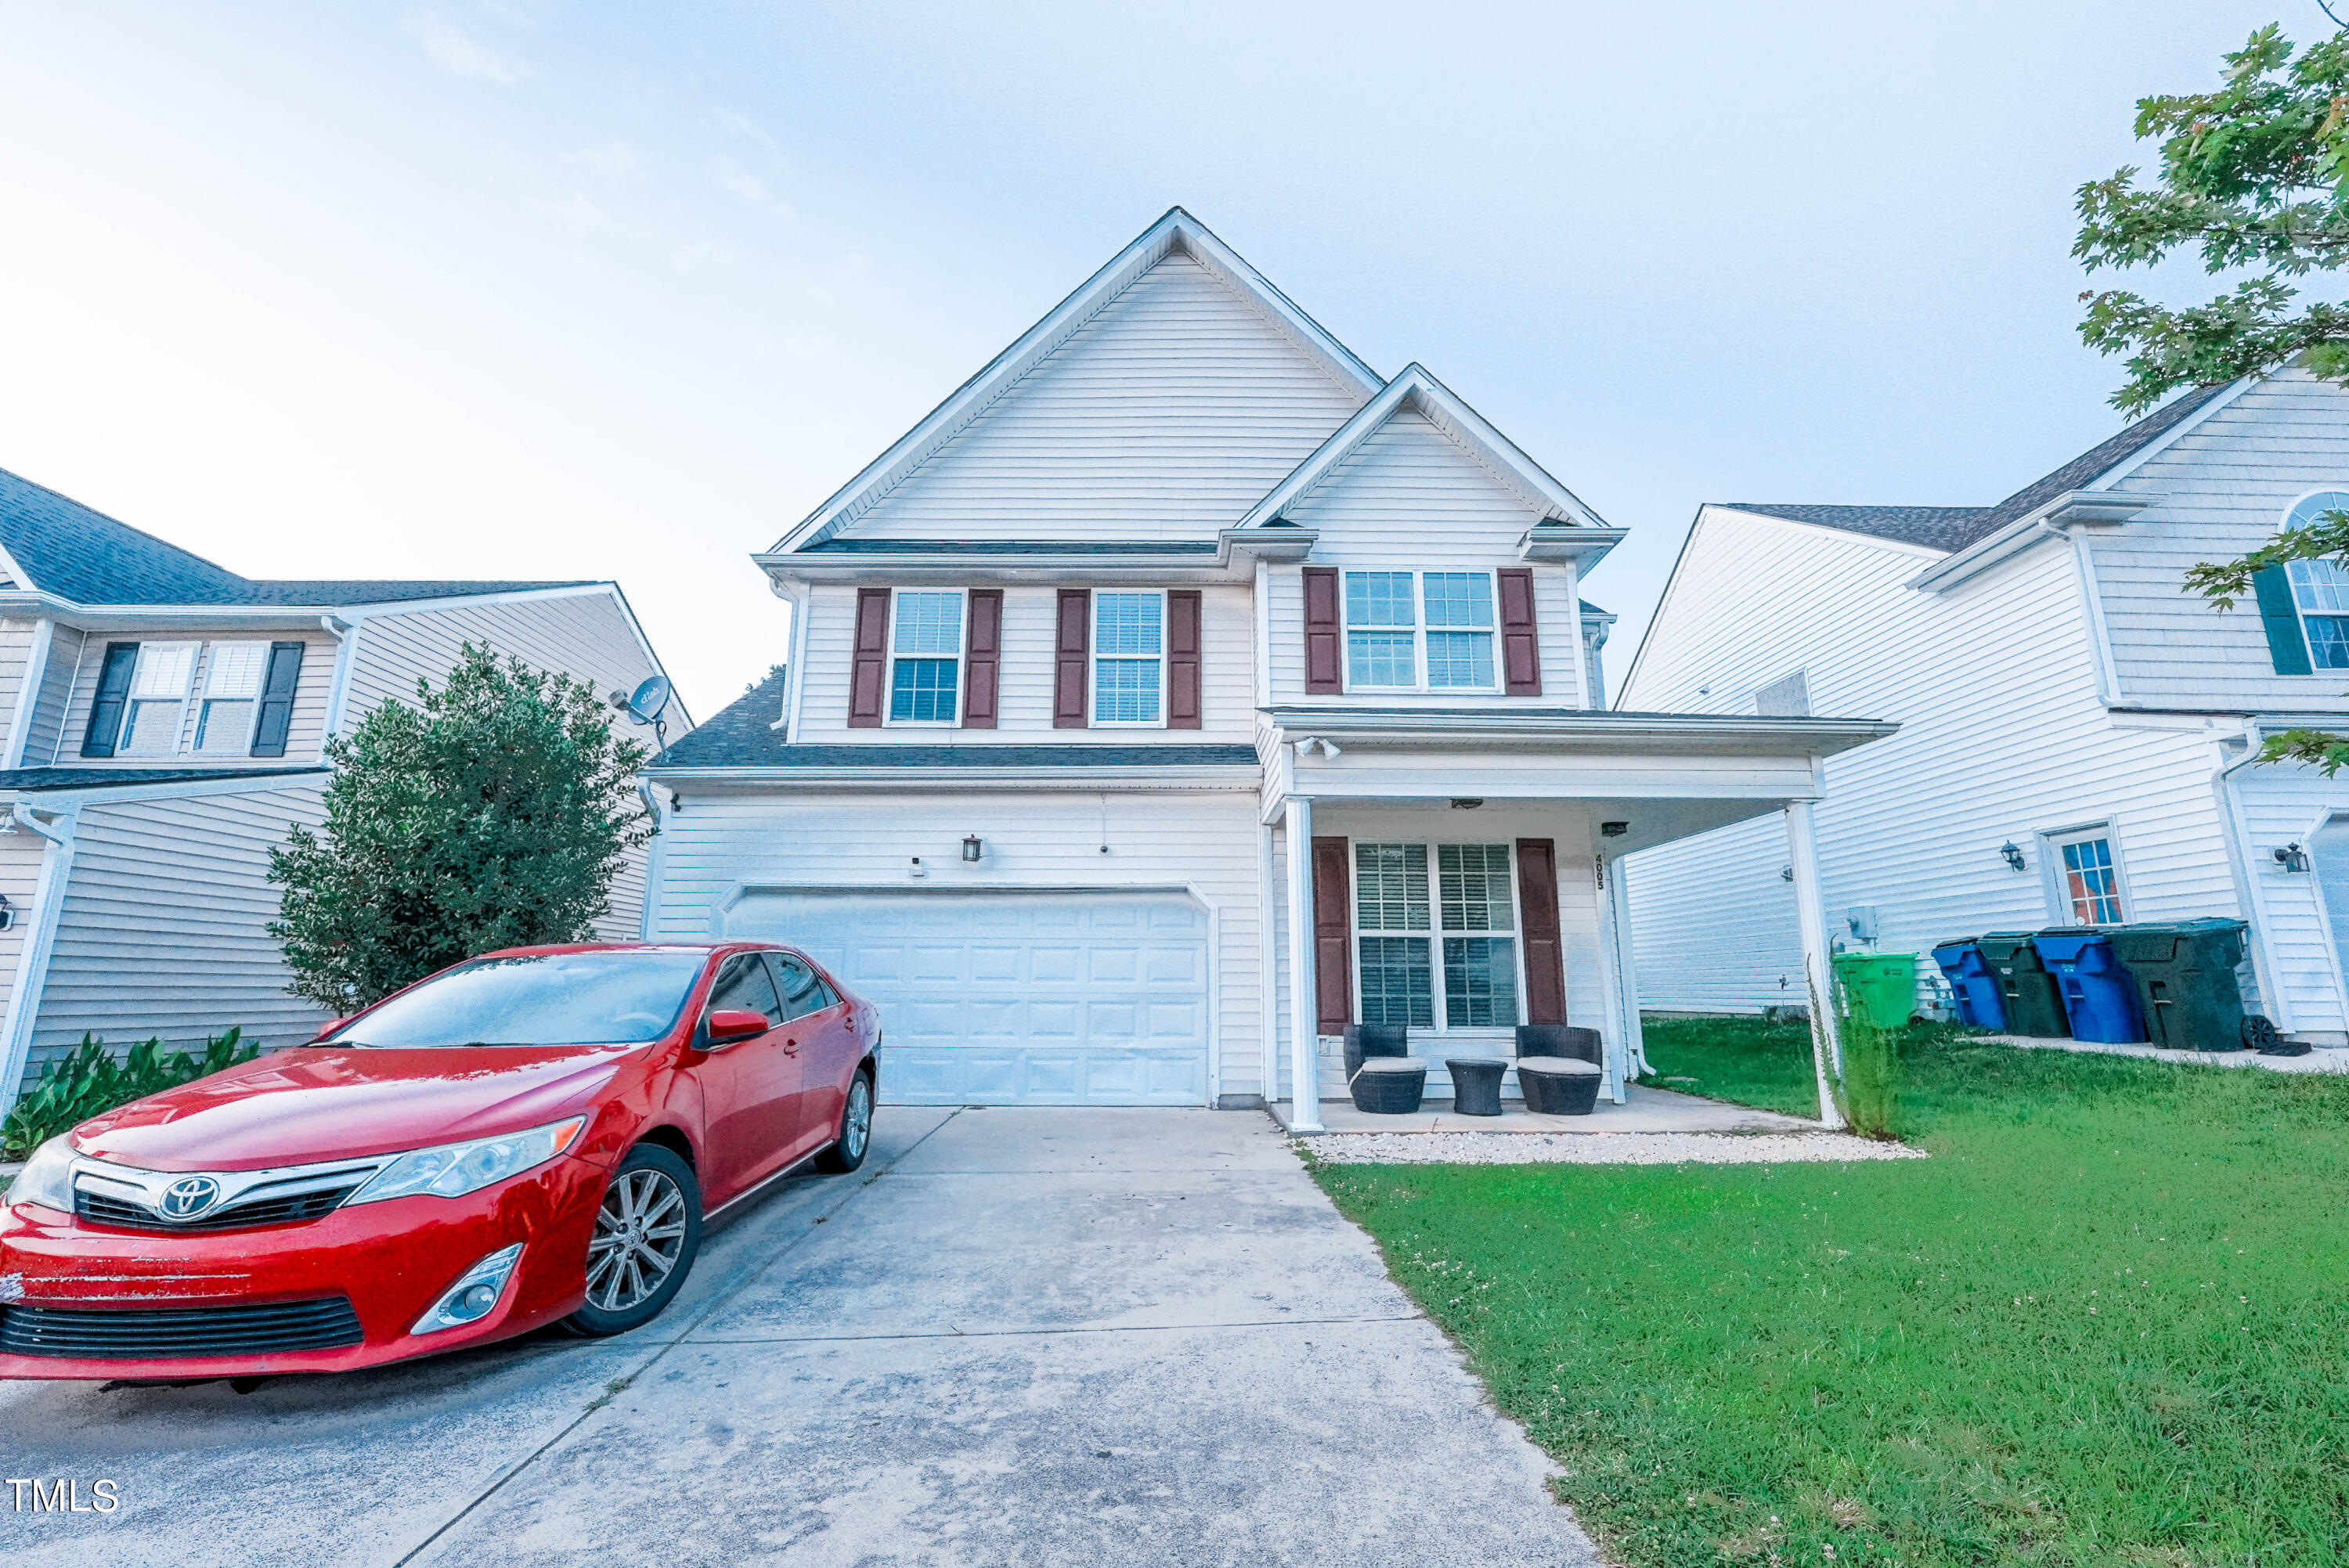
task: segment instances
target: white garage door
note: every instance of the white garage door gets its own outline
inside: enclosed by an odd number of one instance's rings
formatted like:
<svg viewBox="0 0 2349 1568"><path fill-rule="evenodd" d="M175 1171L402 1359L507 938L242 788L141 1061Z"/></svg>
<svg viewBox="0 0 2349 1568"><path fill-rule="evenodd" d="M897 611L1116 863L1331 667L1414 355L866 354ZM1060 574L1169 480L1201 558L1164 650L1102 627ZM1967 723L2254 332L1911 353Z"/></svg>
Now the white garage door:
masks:
<svg viewBox="0 0 2349 1568"><path fill-rule="evenodd" d="M1202 1105L1207 1093L1207 954L1206 913L1178 894L891 892L753 892L728 918L729 934L787 943L808 951L880 1009L885 1036L881 1093L885 1102L932 1104Z"/></svg>

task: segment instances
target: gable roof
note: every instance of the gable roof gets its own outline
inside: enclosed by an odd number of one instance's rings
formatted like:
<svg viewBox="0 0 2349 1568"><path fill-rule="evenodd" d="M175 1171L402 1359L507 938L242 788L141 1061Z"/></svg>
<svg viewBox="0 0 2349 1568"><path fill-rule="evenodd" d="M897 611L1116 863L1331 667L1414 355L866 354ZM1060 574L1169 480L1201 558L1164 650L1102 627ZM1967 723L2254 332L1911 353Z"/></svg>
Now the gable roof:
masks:
<svg viewBox="0 0 2349 1568"><path fill-rule="evenodd" d="M1608 526L1570 491L1419 364L1409 365L1251 510L1237 526L1241 529L1268 526L1276 521L1401 410L1409 407L1467 449L1506 481L1515 485L1550 519L1601 529Z"/></svg>
<svg viewBox="0 0 2349 1568"><path fill-rule="evenodd" d="M1255 305L1334 377L1369 397L1383 386L1380 377L1184 209L1177 205L1167 212L775 543L771 554L795 551L823 542L891 491L1010 387L1144 273L1172 253L1185 254Z"/></svg>
<svg viewBox="0 0 2349 1568"><path fill-rule="evenodd" d="M21 576L10 585L88 606L176 605L321 608L563 587L591 586L593 581L370 580L251 580L7 470L0 469L0 547Z"/></svg>
<svg viewBox="0 0 2349 1568"><path fill-rule="evenodd" d="M2195 387L1994 505L1983 507L1852 506L1770 503L1723 503L1730 509L1840 530L1952 553L1970 547L2067 492L2094 487L2095 481L2186 427L2224 396L2248 383L2241 381Z"/></svg>

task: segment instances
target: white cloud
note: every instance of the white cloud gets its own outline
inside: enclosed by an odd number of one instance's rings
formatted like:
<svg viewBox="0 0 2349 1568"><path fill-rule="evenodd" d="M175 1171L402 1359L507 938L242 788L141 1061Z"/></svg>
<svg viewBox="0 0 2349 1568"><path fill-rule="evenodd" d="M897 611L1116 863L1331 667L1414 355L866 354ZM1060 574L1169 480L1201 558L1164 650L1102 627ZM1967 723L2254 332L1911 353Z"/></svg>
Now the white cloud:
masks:
<svg viewBox="0 0 2349 1568"><path fill-rule="evenodd" d="M694 242L677 247L671 253L670 263L678 272L694 272L704 266L730 264L740 259L740 253L734 247L721 243Z"/></svg>
<svg viewBox="0 0 2349 1568"><path fill-rule="evenodd" d="M789 221L795 215L788 203L777 198L765 180L728 160L719 159L714 181L720 188L748 202L766 208L776 215Z"/></svg>
<svg viewBox="0 0 2349 1568"><path fill-rule="evenodd" d="M622 179L633 177L644 170L644 160L634 149L623 142L615 141L599 146L585 148L563 156L564 162L586 169L592 172L608 179Z"/></svg>
<svg viewBox="0 0 2349 1568"><path fill-rule="evenodd" d="M527 72L527 67L487 45L448 18L432 11L411 12L402 22L402 30L416 40L433 63L453 76L502 85L514 84Z"/></svg>
<svg viewBox="0 0 2349 1568"><path fill-rule="evenodd" d="M720 128L737 136L754 142L775 158L782 172L789 173L790 168L781 145L774 137L756 122L735 111L720 108L711 110L711 118Z"/></svg>
<svg viewBox="0 0 2349 1568"><path fill-rule="evenodd" d="M536 200L529 203L531 209L569 231L575 239L584 240L592 234L622 232L624 227L585 194L574 192L566 201Z"/></svg>

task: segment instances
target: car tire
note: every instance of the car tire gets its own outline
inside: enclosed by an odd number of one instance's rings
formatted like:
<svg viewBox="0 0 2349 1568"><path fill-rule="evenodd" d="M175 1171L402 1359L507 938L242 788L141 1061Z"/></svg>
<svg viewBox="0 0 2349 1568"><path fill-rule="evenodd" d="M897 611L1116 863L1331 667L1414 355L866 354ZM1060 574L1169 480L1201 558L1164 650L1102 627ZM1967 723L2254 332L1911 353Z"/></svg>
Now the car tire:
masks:
<svg viewBox="0 0 2349 1568"><path fill-rule="evenodd" d="M860 1067L843 1100L843 1113L834 1140L815 1157L816 1169L826 1174L843 1174L854 1171L864 1163L869 1150L874 1103L873 1076Z"/></svg>
<svg viewBox="0 0 2349 1568"><path fill-rule="evenodd" d="M628 1332L657 1318L682 1287L698 1253L702 1224L702 1201L693 1171L680 1156L657 1144L640 1144L629 1151L614 1171L599 1203L586 1265L586 1300L561 1324L574 1335L600 1337Z"/></svg>

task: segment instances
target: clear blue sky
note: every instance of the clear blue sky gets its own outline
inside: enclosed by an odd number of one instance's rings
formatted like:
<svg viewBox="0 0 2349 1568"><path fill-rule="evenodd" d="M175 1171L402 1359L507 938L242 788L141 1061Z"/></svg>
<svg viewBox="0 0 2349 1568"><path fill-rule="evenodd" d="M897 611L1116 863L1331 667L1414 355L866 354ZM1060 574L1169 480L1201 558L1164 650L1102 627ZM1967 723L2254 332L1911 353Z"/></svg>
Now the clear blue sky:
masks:
<svg viewBox="0 0 2349 1568"><path fill-rule="evenodd" d="M1421 359L1609 520L1635 531L1587 590L1625 617L1609 664L1619 675L1695 507L1707 500L1988 503L2111 432L2116 368L2078 346L2071 191L2127 160L2133 100L2215 81L2218 54L2271 18L2303 42L2325 25L2313 0L1929 5L576 5L523 0L378 6L11 2L0 59L0 463L254 575L617 576L700 716L784 656L784 612L748 561L1171 203L1186 205L1382 373Z"/></svg>

